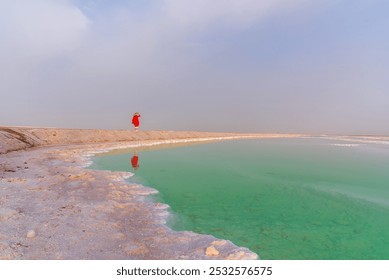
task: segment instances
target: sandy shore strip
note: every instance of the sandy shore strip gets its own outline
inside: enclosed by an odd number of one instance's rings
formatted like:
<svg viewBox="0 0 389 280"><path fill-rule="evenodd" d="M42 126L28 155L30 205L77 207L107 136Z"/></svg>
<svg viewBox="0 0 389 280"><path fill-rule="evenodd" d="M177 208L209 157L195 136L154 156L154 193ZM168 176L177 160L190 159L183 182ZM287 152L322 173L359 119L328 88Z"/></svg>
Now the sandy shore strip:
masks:
<svg viewBox="0 0 389 280"><path fill-rule="evenodd" d="M70 130L51 128L28 128L0 127L0 259L178 259L257 259L257 255L246 248L239 247L226 240L221 240L211 236L186 231L180 232L173 231L165 225L169 206L153 202L148 196L157 190L126 182L131 173L90 170L85 168L90 162L90 158L97 153L118 149L168 144L176 144L246 138L297 137L302 135L248 134L159 131L150 131Z"/></svg>

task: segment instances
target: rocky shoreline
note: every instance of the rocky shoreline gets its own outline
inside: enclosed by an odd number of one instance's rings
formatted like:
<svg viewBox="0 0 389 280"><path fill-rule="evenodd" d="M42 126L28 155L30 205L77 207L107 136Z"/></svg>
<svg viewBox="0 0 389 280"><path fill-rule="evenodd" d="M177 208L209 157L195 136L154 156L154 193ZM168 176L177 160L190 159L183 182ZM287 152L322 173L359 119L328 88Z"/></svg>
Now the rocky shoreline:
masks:
<svg viewBox="0 0 389 280"><path fill-rule="evenodd" d="M293 135L261 135L217 134L194 132L139 132L134 136L135 132L95 131L48 129L24 129L3 128L0 138L2 145L0 159L0 259L170 259L258 259L257 255L246 248L239 247L226 240L220 240L208 235L197 234L192 232L176 232L164 225L169 214L168 206L153 202L148 196L156 190L129 183L124 180L131 174L123 172L101 171L86 169L91 156L102 151L148 145L179 144L196 141L210 141L236 138L293 137ZM121 136L130 136L135 138L124 141ZM80 140L77 134L87 138Z"/></svg>

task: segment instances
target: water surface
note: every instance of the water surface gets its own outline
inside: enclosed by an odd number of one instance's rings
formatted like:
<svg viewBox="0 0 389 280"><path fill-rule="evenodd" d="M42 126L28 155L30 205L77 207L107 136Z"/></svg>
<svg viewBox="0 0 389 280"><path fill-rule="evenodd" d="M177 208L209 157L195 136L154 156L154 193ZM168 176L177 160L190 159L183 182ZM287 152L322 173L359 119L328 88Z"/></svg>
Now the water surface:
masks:
<svg viewBox="0 0 389 280"><path fill-rule="evenodd" d="M348 143L322 139L261 139L251 140L230 141L149 151L137 151L138 161L136 171L132 168L134 151L126 151L121 154L95 157L93 168L127 171L136 173L130 180L158 189L160 193L154 199L169 204L173 213L169 225L175 230L188 230L230 240L240 246L244 246L259 254L262 259L389 259L389 145L363 144Z"/></svg>

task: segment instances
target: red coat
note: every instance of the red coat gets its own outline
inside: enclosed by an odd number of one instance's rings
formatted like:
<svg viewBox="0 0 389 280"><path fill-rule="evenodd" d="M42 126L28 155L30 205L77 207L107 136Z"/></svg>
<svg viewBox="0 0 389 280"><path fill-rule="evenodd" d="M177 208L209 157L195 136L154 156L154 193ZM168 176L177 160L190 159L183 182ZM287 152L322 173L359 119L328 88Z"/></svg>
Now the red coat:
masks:
<svg viewBox="0 0 389 280"><path fill-rule="evenodd" d="M132 124L136 127L140 126L139 125L139 119L140 115L134 115L132 119Z"/></svg>

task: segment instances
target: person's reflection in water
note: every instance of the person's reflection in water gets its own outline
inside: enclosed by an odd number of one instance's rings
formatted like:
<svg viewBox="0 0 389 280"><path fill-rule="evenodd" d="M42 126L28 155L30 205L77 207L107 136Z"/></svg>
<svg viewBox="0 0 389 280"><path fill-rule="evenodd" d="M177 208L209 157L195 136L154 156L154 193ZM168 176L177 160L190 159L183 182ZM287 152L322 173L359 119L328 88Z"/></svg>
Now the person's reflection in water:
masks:
<svg viewBox="0 0 389 280"><path fill-rule="evenodd" d="M133 170L137 170L139 167L139 163L138 165L139 158L137 154L137 151L134 151L134 154L131 159L131 163Z"/></svg>

